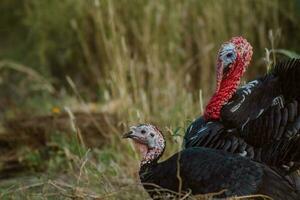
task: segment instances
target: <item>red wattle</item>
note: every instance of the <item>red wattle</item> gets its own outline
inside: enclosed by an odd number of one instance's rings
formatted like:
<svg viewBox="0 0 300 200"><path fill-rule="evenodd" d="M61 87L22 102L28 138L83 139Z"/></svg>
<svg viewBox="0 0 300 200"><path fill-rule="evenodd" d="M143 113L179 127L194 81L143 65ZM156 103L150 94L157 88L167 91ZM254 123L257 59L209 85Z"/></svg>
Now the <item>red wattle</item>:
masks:
<svg viewBox="0 0 300 200"><path fill-rule="evenodd" d="M234 44L237 54L237 56L234 64L232 64L231 69L225 74L224 74L222 62L219 57L217 70L218 68L217 75L217 83L216 90L214 94L208 103L205 109L204 113L204 117L206 121L211 120L219 120L220 118L221 110L224 104L227 103L236 91L239 84L241 78L250 62L253 53L252 51L252 47L244 38L240 37L234 37L228 42Z"/></svg>
<svg viewBox="0 0 300 200"><path fill-rule="evenodd" d="M219 90L217 90L210 100L205 109L204 116L204 117L206 121L211 120L216 120L220 119L220 115L222 107L233 95L235 93L238 86L240 82L240 80L245 70L245 63L241 62L237 62L237 65L233 67L233 71L229 74L229 76L223 79L220 84Z"/></svg>

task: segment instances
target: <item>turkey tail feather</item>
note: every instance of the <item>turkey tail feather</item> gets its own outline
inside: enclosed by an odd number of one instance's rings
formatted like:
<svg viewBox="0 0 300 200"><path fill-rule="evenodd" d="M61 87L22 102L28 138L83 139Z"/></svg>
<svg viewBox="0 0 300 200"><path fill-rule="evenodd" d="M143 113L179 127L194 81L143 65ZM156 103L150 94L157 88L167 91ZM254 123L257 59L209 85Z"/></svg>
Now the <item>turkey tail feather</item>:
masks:
<svg viewBox="0 0 300 200"><path fill-rule="evenodd" d="M287 61L282 61L275 65L272 71L273 74L277 77L278 77L279 83L279 87L282 91L284 97L288 100L297 99L299 102L300 98L300 83L299 79L300 75L300 59L291 59Z"/></svg>

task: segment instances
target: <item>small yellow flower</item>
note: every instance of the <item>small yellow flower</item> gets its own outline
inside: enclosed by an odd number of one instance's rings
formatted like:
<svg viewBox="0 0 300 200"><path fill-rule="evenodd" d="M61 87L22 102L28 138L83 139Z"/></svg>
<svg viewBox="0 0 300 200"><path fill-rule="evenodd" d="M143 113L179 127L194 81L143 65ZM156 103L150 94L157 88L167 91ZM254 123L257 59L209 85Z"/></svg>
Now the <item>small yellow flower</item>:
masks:
<svg viewBox="0 0 300 200"><path fill-rule="evenodd" d="M97 104L93 103L90 103L89 106L90 111L94 112L97 111Z"/></svg>
<svg viewBox="0 0 300 200"><path fill-rule="evenodd" d="M56 107L53 107L51 110L52 113L55 114L60 114L61 112L60 108Z"/></svg>

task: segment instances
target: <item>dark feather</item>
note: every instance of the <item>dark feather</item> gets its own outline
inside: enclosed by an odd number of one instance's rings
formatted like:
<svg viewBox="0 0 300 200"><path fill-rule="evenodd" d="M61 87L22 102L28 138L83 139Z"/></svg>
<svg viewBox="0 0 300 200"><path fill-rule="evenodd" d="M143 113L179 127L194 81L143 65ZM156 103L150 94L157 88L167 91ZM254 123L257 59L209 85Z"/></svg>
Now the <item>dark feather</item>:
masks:
<svg viewBox="0 0 300 200"><path fill-rule="evenodd" d="M240 156L212 149L202 148L188 148L175 155L163 162L157 164L153 163L143 166L140 171L140 180L152 198L163 199L158 197L169 192L162 192L162 188L178 192L179 190L179 180L177 176L178 169L181 178L182 192L186 192L190 191L194 194L202 194L218 192L226 188L226 191L217 197L223 198L225 197L258 194L263 194L269 196L275 200L278 199L294 200L299 199L299 195L294 190L290 183L282 176L268 167L262 165ZM155 188L153 184L160 186L160 190L153 191Z"/></svg>
<svg viewBox="0 0 300 200"><path fill-rule="evenodd" d="M239 132L238 137L242 137L248 144L254 147L254 154L256 148L261 150L262 161L269 164L273 164L279 167L279 161L286 164L290 162L300 162L300 160L288 160L291 158L283 155L296 154L300 154L300 152L295 152L298 140L295 136L299 134L300 128L300 116L298 102L300 99L300 82L298 79L300 76L300 59L291 59L291 60L280 62L273 67L272 71L265 76L254 81L256 83L253 87L253 81L247 85L239 89L229 102L229 103L223 106L221 114L222 123L225 129L230 128L236 128ZM239 105L238 110L235 106ZM298 155L293 158L298 158Z"/></svg>
<svg viewBox="0 0 300 200"><path fill-rule="evenodd" d="M281 89L282 94L288 102L289 101L295 100L299 101L300 99L300 84L299 80L300 70L300 59L289 59L291 60L281 62L276 65L275 66L271 74L274 74L274 76L278 77L278 85L277 87Z"/></svg>
<svg viewBox="0 0 300 200"><path fill-rule="evenodd" d="M245 151L247 157L277 168L282 170L282 166L289 166L291 162L295 164L289 167L286 172L292 172L300 167L300 106L298 105L300 100L300 81L298 80L300 76L300 59L292 59L292 60L280 62L273 67L272 71L263 77L250 82L245 86L240 88L222 109L220 121L206 122L202 117L192 123L184 138L184 144L185 148L197 146L204 146L211 147L244 155ZM208 134L212 134L210 140L205 142ZM239 142L238 147L236 145L234 138L238 138ZM199 127L206 130L199 134ZM232 150L237 149L237 151Z"/></svg>

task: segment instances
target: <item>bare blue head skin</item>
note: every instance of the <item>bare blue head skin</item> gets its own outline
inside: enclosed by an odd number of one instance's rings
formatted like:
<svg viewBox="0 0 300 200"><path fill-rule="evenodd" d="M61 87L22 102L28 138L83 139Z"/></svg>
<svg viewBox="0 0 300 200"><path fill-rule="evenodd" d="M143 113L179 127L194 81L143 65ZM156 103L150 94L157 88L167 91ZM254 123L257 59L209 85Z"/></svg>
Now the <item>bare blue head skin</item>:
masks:
<svg viewBox="0 0 300 200"><path fill-rule="evenodd" d="M219 53L219 58L222 62L224 67L223 72L224 73L229 70L232 65L235 61L236 57L237 57L234 44L230 43L225 43L227 44L224 44Z"/></svg>
<svg viewBox="0 0 300 200"><path fill-rule="evenodd" d="M123 135L123 138L129 138L133 140L137 149L141 153L143 158L141 162L141 166L145 164L150 163L153 161L158 159L162 154L165 148L165 140L161 132L156 126L149 124L142 124L135 126L131 126L129 132Z"/></svg>

